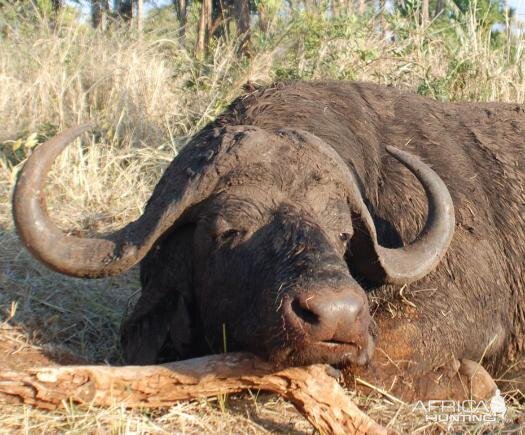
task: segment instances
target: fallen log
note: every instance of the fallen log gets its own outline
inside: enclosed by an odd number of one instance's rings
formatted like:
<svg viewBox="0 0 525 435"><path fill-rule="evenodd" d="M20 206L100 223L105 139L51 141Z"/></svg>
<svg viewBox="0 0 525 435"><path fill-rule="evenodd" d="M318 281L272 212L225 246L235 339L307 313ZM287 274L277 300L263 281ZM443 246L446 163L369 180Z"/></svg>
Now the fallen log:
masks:
<svg viewBox="0 0 525 435"><path fill-rule="evenodd" d="M276 372L270 364L248 354L233 353L211 356L154 366L66 366L35 368L22 371L0 371L0 400L15 401L46 409L56 409L65 401L86 405L109 406L118 403L130 408L142 407L153 408L167 407L181 400L189 400L237 392L248 389L263 390L276 393L291 401L319 432L338 434L387 434L388 430L379 425L359 409L350 399L334 377L338 373L329 366L320 365L298 368L289 368Z"/></svg>

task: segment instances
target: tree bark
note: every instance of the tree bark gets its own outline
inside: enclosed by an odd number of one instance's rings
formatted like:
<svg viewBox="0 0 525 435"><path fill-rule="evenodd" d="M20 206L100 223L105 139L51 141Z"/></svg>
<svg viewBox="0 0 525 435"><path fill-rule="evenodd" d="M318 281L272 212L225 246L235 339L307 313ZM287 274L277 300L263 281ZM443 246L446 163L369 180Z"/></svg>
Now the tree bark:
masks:
<svg viewBox="0 0 525 435"><path fill-rule="evenodd" d="M444 11L445 7L445 0L436 0L435 11L434 16L438 16Z"/></svg>
<svg viewBox="0 0 525 435"><path fill-rule="evenodd" d="M56 29L57 27L59 14L63 6L63 0L51 0L51 13L49 18L49 22L52 29Z"/></svg>
<svg viewBox="0 0 525 435"><path fill-rule="evenodd" d="M234 7L234 0L212 0L212 14L210 29L210 37L214 36L218 38L225 37L228 41L230 33L229 30L230 18L236 19Z"/></svg>
<svg viewBox="0 0 525 435"><path fill-rule="evenodd" d="M311 13L315 13L316 11L316 4L315 0L304 0L304 6L306 11Z"/></svg>
<svg viewBox="0 0 525 435"><path fill-rule="evenodd" d="M270 25L270 20L267 6L262 2L261 2L257 4L258 24L259 27L261 31L265 33L268 32Z"/></svg>
<svg viewBox="0 0 525 435"><path fill-rule="evenodd" d="M385 8L386 4L386 0L379 0L379 9L380 25L382 38L385 38L386 32Z"/></svg>
<svg viewBox="0 0 525 435"><path fill-rule="evenodd" d="M429 18L429 0L422 0L421 3L421 24L424 26L428 24Z"/></svg>
<svg viewBox="0 0 525 435"><path fill-rule="evenodd" d="M364 14L366 10L366 0L359 0L359 14Z"/></svg>
<svg viewBox="0 0 525 435"><path fill-rule="evenodd" d="M133 5L132 0L114 0L114 9L118 16L126 21L128 21L132 19L133 15Z"/></svg>
<svg viewBox="0 0 525 435"><path fill-rule="evenodd" d="M351 14L353 8L352 5L352 0L332 0L331 2L331 6L332 14L334 17L341 16L347 16ZM363 4L363 11L359 10L360 13L364 12L364 2Z"/></svg>
<svg viewBox="0 0 525 435"><path fill-rule="evenodd" d="M63 3L63 0L51 0L52 9L55 14L59 12L62 7Z"/></svg>
<svg viewBox="0 0 525 435"><path fill-rule="evenodd" d="M16 401L50 410L60 407L64 401L85 405L110 406L119 403L129 408L142 407L153 408L170 406L175 402L238 392L247 389L267 390L276 393L291 401L320 433L385 434L390 433L366 415L352 402L333 376L336 371L329 366L317 365L301 368L290 368L275 372L270 364L248 354L237 353L210 356L155 366L130 366L120 367L98 366L67 366L29 369L25 371L4 371L0 373L0 401Z"/></svg>
<svg viewBox="0 0 525 435"><path fill-rule="evenodd" d="M179 30L179 36L183 42L184 41L186 32L187 18L187 0L174 0L174 3L180 27Z"/></svg>
<svg viewBox="0 0 525 435"><path fill-rule="evenodd" d="M101 28L105 31L107 24L107 15L109 8L109 4L108 0L92 0L91 6L91 10L92 24L94 28Z"/></svg>
<svg viewBox="0 0 525 435"><path fill-rule="evenodd" d="M199 19L197 39L196 48L196 58L202 58L207 52L210 34L211 21L212 5L212 0L202 0L201 10Z"/></svg>
<svg viewBox="0 0 525 435"><path fill-rule="evenodd" d="M246 55L250 55L250 17L249 0L234 0L234 14L236 19L237 25L237 31L239 39L239 52Z"/></svg>
<svg viewBox="0 0 525 435"><path fill-rule="evenodd" d="M143 11L143 0L136 0L137 4L137 29L140 34L143 32L143 22L144 18Z"/></svg>

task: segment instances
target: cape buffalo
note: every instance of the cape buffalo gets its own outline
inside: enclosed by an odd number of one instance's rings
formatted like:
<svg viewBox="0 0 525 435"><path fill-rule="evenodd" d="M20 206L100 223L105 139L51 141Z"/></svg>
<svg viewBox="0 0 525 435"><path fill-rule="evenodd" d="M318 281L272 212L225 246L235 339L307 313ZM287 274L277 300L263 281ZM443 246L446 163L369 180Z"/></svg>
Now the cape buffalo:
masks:
<svg viewBox="0 0 525 435"><path fill-rule="evenodd" d="M42 199L43 182L50 165L63 148L89 126L71 129L40 146L29 158L19 178L14 197L14 216L20 237L34 255L55 270L73 276L95 278L122 273L140 261L142 294L132 313L122 324L122 345L127 362L139 364L190 357L223 350L225 339L228 350L249 350L282 365L324 362L344 366L407 397L434 397L452 395L457 360L481 360L492 373L510 365L517 370L523 362L525 342L525 146L525 108L516 104L488 103L443 103L389 87L360 83L336 82L291 82L250 90L187 144L164 173L140 218L120 230L99 238L79 238L63 233L50 221Z"/></svg>

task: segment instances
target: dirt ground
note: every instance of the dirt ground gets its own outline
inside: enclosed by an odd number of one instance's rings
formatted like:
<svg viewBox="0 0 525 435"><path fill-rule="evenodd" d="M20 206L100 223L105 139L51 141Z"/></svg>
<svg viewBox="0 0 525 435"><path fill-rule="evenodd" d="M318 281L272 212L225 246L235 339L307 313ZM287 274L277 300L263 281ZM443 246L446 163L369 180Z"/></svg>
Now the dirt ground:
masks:
<svg viewBox="0 0 525 435"><path fill-rule="evenodd" d="M28 343L5 334L0 342L0 355L4 355L0 360L0 371L7 370L21 370L35 367L65 365L84 364L87 362L84 359L77 357L66 351L61 351L55 350L54 352L36 348L32 346ZM4 325L4 329L8 329L8 325Z"/></svg>
<svg viewBox="0 0 525 435"><path fill-rule="evenodd" d="M169 409L159 410L125 410L117 404L109 409L83 408L64 403L64 409L48 412L17 404L0 403L0 433L112 433L125 434L148 433L239 433L314 434L312 427L291 405L275 395L259 392L248 392L243 394L233 395L177 404ZM517 393L505 397L509 410L505 420L494 424L455 424L426 421L424 415L414 414L410 406L404 407L378 396L370 397L351 395L361 408L378 421L403 433L514 433L525 433L525 416L523 412L523 395ZM5 321L0 327L0 370L22 370L32 367L91 363L90 361L75 355L65 347L47 345L39 346L32 344L24 328L10 325Z"/></svg>

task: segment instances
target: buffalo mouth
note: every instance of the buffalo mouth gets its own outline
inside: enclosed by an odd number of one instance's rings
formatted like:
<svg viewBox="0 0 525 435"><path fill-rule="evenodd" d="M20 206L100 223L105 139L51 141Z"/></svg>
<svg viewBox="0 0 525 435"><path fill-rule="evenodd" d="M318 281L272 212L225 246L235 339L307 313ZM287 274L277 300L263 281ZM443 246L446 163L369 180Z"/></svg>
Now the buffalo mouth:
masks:
<svg viewBox="0 0 525 435"><path fill-rule="evenodd" d="M362 344L351 342L345 342L337 340L329 340L313 341L304 337L293 345L277 351L270 352L268 360L280 367L297 366L301 366L313 364L329 364L338 367L343 367L351 365L356 365L360 366L367 365L371 360L375 346L375 335L372 333L368 333Z"/></svg>
<svg viewBox="0 0 525 435"><path fill-rule="evenodd" d="M346 342L335 340L325 340L318 342L322 345L325 345L329 347L349 346L356 346L356 344L351 342Z"/></svg>
<svg viewBox="0 0 525 435"><path fill-rule="evenodd" d="M363 344L358 344L354 342L347 342L336 340L324 340L313 344L314 347L318 347L320 353L326 354L328 358L334 360L329 363L336 365L344 365L348 364L365 365L369 362L373 354L375 341L371 334L368 334Z"/></svg>

